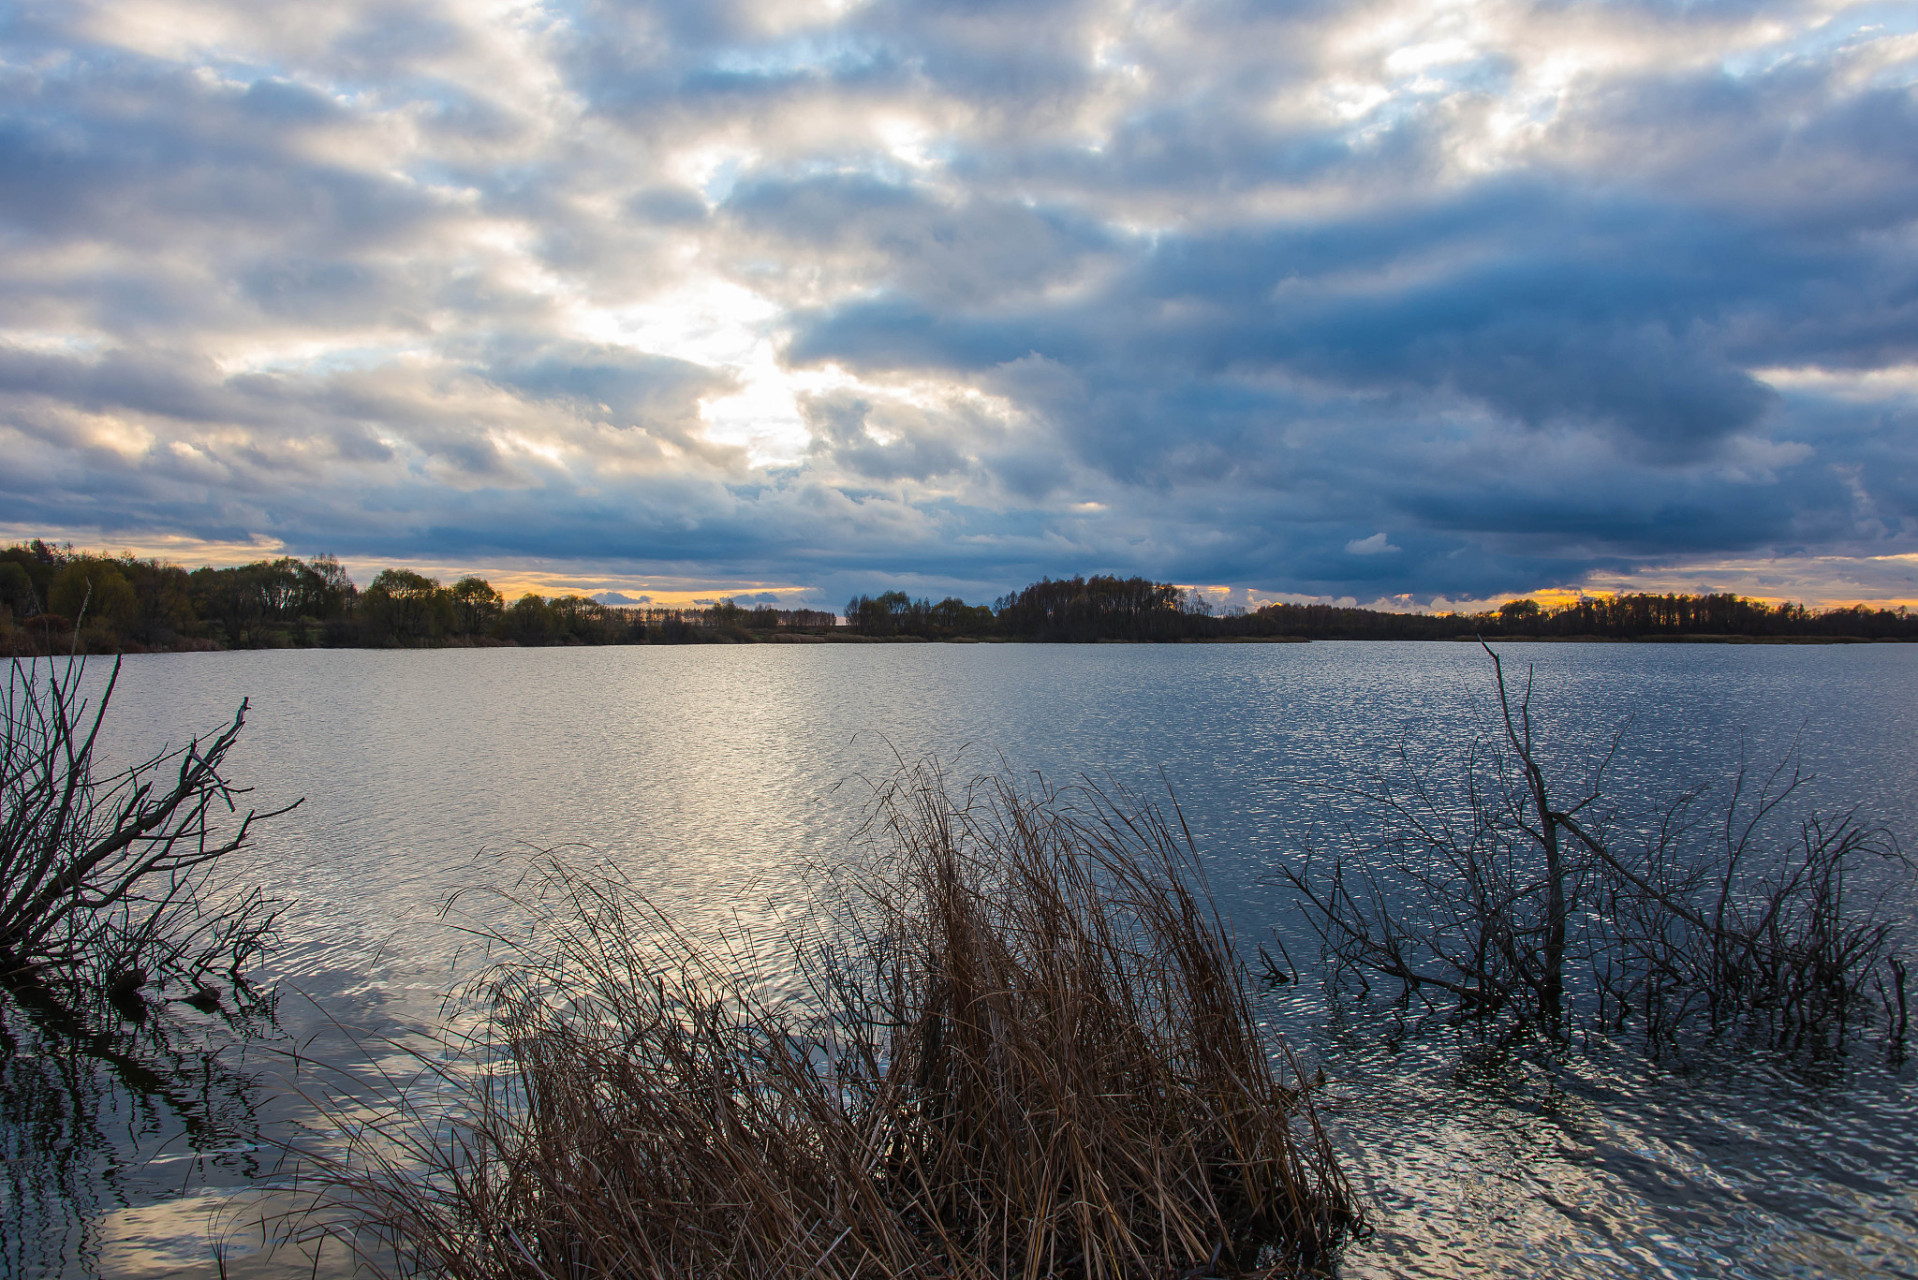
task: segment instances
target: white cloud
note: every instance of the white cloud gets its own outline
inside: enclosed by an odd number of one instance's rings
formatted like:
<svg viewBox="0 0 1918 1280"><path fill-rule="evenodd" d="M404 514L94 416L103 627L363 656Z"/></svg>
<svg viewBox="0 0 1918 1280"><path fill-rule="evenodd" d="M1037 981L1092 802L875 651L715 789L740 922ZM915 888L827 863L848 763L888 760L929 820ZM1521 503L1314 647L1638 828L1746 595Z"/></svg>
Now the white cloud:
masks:
<svg viewBox="0 0 1918 1280"><path fill-rule="evenodd" d="M1401 548L1388 542L1386 533L1379 532L1366 537L1353 539L1346 543L1344 549L1347 554L1358 556L1370 556L1401 551Z"/></svg>
<svg viewBox="0 0 1918 1280"><path fill-rule="evenodd" d="M1918 388L1908 300L1918 275L1906 139L1918 124L1913 26L1864 5L1671 6L1388 0L1308 10L1090 3L1021 11L908 5L441 0L296 6L288 0L80 0L35 8L0 37L0 161L14 177L0 198L0 496L24 523L138 532L146 545L349 545L402 558L530 556L653 565L718 582L893 574L1000 590L1033 575L1109 568L1308 595L1462 597L1692 562L1843 564L1918 551ZM1329 530L1352 509L1396 531L1345 540Z"/></svg>

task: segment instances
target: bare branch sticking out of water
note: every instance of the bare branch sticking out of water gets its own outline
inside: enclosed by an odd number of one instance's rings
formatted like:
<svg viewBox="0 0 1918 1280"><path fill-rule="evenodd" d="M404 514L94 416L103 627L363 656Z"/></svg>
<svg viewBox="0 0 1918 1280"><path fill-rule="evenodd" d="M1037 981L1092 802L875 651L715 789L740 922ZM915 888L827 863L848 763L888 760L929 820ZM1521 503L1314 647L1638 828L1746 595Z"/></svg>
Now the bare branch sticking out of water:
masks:
<svg viewBox="0 0 1918 1280"><path fill-rule="evenodd" d="M1309 855L1280 869L1321 937L1334 976L1383 977L1428 1000L1436 993L1479 1026L1567 1037L1576 1018L1611 1033L1637 1028L1656 1045L1693 1031L1754 1033L1780 1047L1834 1047L1882 1005L1892 1045L1902 1044L1908 1022L1893 922L1859 881L1867 869L1909 874L1910 863L1885 834L1861 827L1850 815L1785 822L1787 807L1807 781L1791 756L1760 778L1742 764L1724 789L1692 788L1648 812L1626 812L1608 797L1606 777L1620 746L1616 736L1576 803L1553 802L1558 788L1540 762L1530 682L1515 702L1495 654L1499 731L1474 745L1455 784L1445 785L1404 763L1402 782L1381 775L1367 788L1346 792L1370 803L1378 819L1330 857Z"/></svg>
<svg viewBox="0 0 1918 1280"><path fill-rule="evenodd" d="M292 809L239 813L237 799L247 793L227 780L223 765L245 722L245 702L223 731L101 777L95 753L120 671L119 661L90 705L83 694L84 660L11 660L0 704L0 982L18 992L50 997L54 988L105 993L126 1002L151 980L175 980L199 1001L218 999L206 977L222 970L233 980L270 939L275 912L259 893L216 880L218 863L247 843L255 823Z"/></svg>

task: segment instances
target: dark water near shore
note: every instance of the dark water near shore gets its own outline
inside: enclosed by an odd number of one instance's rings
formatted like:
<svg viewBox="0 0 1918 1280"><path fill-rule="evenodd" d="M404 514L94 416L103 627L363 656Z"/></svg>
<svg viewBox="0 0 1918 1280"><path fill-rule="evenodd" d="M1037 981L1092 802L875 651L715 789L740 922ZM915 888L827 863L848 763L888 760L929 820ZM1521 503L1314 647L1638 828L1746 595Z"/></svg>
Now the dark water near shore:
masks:
<svg viewBox="0 0 1918 1280"><path fill-rule="evenodd" d="M1318 644L1274 646L859 646L218 654L130 658L116 702L115 752L125 755L219 724L244 695L254 707L231 771L266 805L305 795L306 805L263 832L246 868L290 903L273 973L280 993L277 1022L240 1037L222 1019L175 1007L137 1035L76 1050L8 1009L1 1048L0 1276L216 1274L206 1228L285 1175L273 1153L310 1119L287 1054L339 1060L361 1035L431 1025L440 993L475 962L471 941L436 915L449 890L510 881L533 848L565 843L618 861L691 927L776 927L806 866L843 846L876 779L902 759L954 757L957 777L1001 767L1177 794L1231 920L1245 937L1292 928L1289 900L1268 873L1332 815L1307 782L1347 780L1396 756L1444 776L1480 720L1491 685L1484 655L1465 645ZM1264 1015L1327 1072L1326 1109L1379 1230L1347 1255L1344 1276L1918 1276L1918 1081L1866 1039L1840 1062L1810 1063L1730 1051L1670 1068L1623 1049L1594 1050L1555 1073L1518 1061L1464 1061L1450 1032L1373 1013L1330 1017L1313 982L1261 997ZM1918 846L1918 647L1539 646L1506 650L1536 668L1543 727L1569 777L1625 726L1617 788L1649 797L1724 775L1741 753L1768 765L1795 743L1810 773L1807 806L1852 808ZM228 1275L307 1274L307 1262L258 1252L243 1232L229 1241Z"/></svg>

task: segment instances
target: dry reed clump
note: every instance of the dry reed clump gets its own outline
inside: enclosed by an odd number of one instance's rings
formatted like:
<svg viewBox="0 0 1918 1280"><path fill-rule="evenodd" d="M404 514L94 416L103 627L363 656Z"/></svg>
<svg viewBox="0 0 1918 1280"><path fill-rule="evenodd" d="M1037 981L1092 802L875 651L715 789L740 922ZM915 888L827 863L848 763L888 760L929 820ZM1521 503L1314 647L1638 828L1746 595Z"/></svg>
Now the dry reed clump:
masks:
<svg viewBox="0 0 1918 1280"><path fill-rule="evenodd" d="M503 966L487 981L489 1068L435 1071L464 1101L458 1122L407 1138L394 1123L361 1129L355 1157L323 1171L349 1212L335 1228L382 1269L454 1276L1190 1277L1292 1274L1324 1261L1359 1222L1353 1198L1305 1096L1279 1082L1269 1044L1254 1023L1231 941L1200 885L1189 845L1153 807L1104 801L1074 812L1055 795L988 781L956 797L936 770L919 768L881 788L866 855L829 879L813 924L793 939L799 985L776 997L750 963L694 945L622 881L549 862L538 880L547 939L536 960Z"/></svg>

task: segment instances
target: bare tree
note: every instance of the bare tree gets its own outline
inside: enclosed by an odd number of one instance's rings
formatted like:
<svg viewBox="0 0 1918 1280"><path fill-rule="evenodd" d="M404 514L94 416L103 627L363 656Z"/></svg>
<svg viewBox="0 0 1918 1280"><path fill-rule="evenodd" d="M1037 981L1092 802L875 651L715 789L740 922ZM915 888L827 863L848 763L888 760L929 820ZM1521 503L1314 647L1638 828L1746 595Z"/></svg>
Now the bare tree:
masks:
<svg viewBox="0 0 1918 1280"><path fill-rule="evenodd" d="M204 993L207 974L221 967L237 980L240 967L267 943L275 915L258 890L241 890L215 881L216 863L245 845L256 821L281 815L298 804L240 815L236 800L250 789L233 786L223 774L224 761L245 723L246 701L222 731L99 777L95 767L101 732L121 668L119 660L91 705L83 693L83 660L12 660L0 706L0 981L16 989L54 984L128 994L155 978L180 980Z"/></svg>
<svg viewBox="0 0 1918 1280"><path fill-rule="evenodd" d="M1457 788L1441 787L1402 754L1398 781L1381 774L1361 789L1340 789L1370 805L1379 822L1364 832L1352 828L1338 853L1312 853L1281 869L1325 946L1334 974L1395 979L1407 993L1444 993L1461 1014L1566 1037L1576 1011L1613 1032L1637 1025L1655 1042L1689 1029L1757 1028L1779 1044L1833 1043L1870 1008L1875 984L1895 1042L1904 1035L1904 964L1895 954L1895 925L1855 883L1871 863L1908 873L1911 864L1885 833L1861 827L1852 815L1785 822L1788 804L1808 781L1792 754L1760 781L1742 763L1726 788L1693 787L1651 809L1628 810L1607 796L1607 778L1621 745L1617 733L1572 802L1558 801L1539 754L1530 674L1520 697L1512 698L1500 660L1489 648L1498 697L1497 728L1472 744Z"/></svg>

